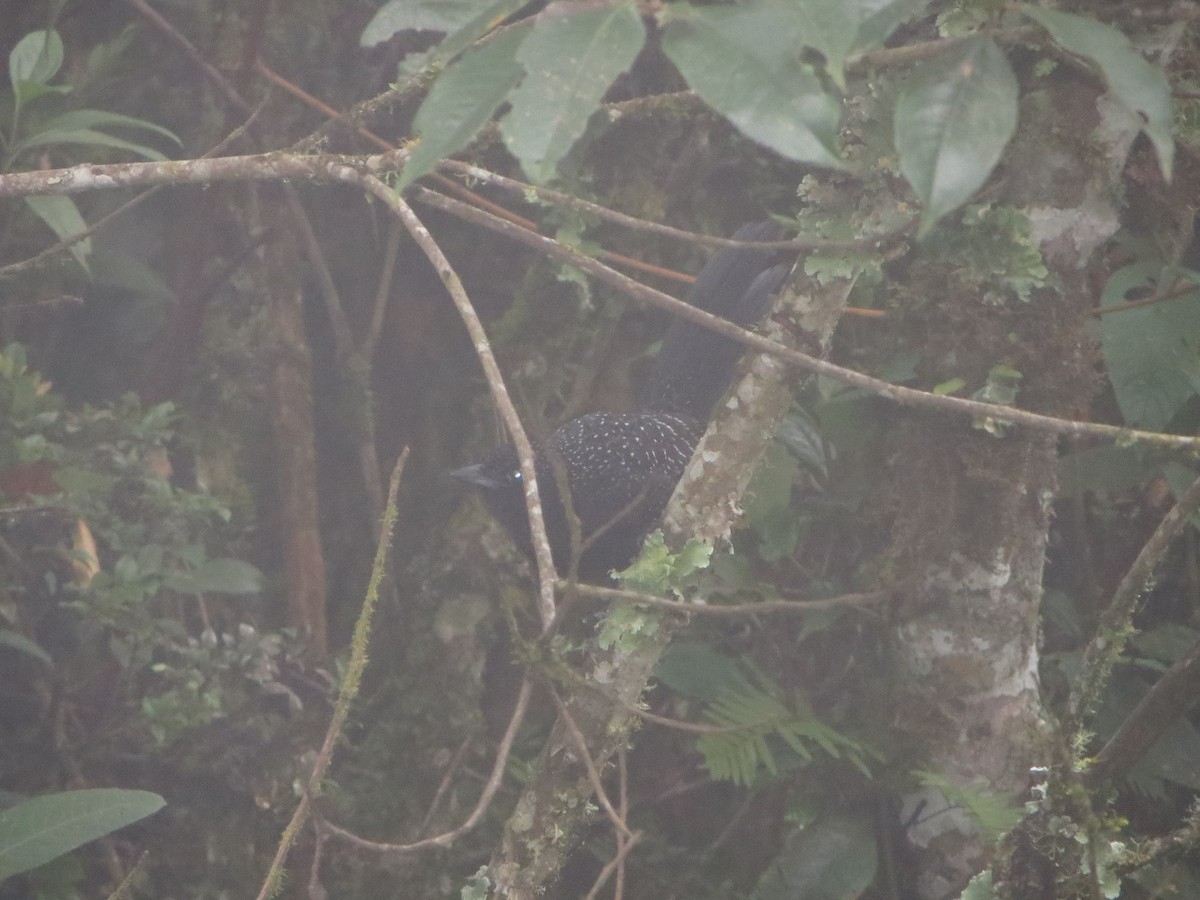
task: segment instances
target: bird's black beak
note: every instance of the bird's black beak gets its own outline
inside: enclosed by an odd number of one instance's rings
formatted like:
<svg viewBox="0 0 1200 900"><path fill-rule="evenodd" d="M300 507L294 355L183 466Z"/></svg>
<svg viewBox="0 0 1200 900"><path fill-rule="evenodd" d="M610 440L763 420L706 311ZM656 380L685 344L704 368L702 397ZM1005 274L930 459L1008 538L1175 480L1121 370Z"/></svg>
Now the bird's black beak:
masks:
<svg viewBox="0 0 1200 900"><path fill-rule="evenodd" d="M475 464L451 471L449 475L456 480L475 486L487 489L496 489L502 486L499 482L485 472L483 464Z"/></svg>

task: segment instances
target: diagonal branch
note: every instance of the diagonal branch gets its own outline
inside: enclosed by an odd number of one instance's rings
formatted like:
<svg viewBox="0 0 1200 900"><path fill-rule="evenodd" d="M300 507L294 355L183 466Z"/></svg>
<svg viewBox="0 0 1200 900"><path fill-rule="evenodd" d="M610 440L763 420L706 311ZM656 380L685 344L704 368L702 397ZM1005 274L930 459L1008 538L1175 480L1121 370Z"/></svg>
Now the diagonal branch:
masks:
<svg viewBox="0 0 1200 900"><path fill-rule="evenodd" d="M1132 632L1132 621L1142 598L1152 585L1156 569L1172 543L1189 525L1191 516L1200 510L1200 479L1197 479L1183 494L1172 509L1165 515L1122 579L1100 619L1096 633L1084 654L1079 677L1072 689L1071 714L1074 721L1069 729L1070 733L1079 727L1079 720L1088 713L1096 702L1114 664Z"/></svg>
<svg viewBox="0 0 1200 900"><path fill-rule="evenodd" d="M522 229L461 202L417 186L414 196L459 218L503 234L555 258L571 264L638 301L700 325L803 370L858 387L903 406L969 415L982 421L1019 426L1060 435L1097 438L1122 444L1147 443L1161 448L1200 450L1200 437L1154 432L1061 418L980 401L937 395L883 381L785 346L769 338L741 328L643 284L553 239ZM280 181L344 182L361 186L381 197L391 192L380 183L380 191L366 187L365 176L392 172L402 166L407 154L400 150L373 156L303 156L281 153L158 163L132 163L76 166L71 168L0 174L0 197L65 194L164 184L201 184L220 181Z"/></svg>
<svg viewBox="0 0 1200 900"><path fill-rule="evenodd" d="M518 454L523 480L538 578L539 610L543 628L550 628L555 616L555 585L557 577L546 532L536 478L533 449L505 386L486 333L457 274L422 222L398 194L377 178L355 174L355 182L384 202L399 218L434 268L447 290L471 338L485 375L493 401L500 413Z"/></svg>

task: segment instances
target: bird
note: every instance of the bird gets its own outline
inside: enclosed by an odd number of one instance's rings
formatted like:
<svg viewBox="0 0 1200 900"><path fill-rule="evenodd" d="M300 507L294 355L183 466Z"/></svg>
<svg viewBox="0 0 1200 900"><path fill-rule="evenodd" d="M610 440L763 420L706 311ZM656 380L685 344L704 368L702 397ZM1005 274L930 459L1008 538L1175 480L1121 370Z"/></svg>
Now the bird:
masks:
<svg viewBox="0 0 1200 900"><path fill-rule="evenodd" d="M633 413L598 412L586 414L562 425L534 447L534 463L546 530L558 575L596 584L611 583L611 572L626 568L640 552L644 538L656 526L703 433L715 404L728 388L743 348L738 342L678 318L669 326ZM706 261L686 296L687 303L747 328L767 314L790 266L776 263L775 251L745 247L721 247ZM480 490L490 512L528 556L533 553L518 457L513 445L500 445L481 462L455 470L451 476ZM732 237L742 241L772 241L780 238L781 228L773 221L744 224ZM571 528L574 515L579 529Z"/></svg>

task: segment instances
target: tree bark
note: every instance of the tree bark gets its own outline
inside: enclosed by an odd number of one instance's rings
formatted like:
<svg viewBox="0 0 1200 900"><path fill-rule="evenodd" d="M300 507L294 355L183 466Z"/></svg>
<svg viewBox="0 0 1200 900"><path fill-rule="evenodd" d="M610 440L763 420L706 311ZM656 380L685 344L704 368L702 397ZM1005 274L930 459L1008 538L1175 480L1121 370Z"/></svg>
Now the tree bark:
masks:
<svg viewBox="0 0 1200 900"><path fill-rule="evenodd" d="M1029 786L1029 766L1051 762L1038 690L1038 613L1052 501L1056 487L1056 441L1045 435L1003 427L1001 406L991 430L908 413L896 435L894 477L898 518L891 551L903 583L913 585L894 638L900 681L897 704L900 722L923 749L925 765L951 786L1001 795L1018 804ZM998 197L1025 213L1051 278L1026 301L968 286L951 263L925 275L927 283L946 286L913 321L912 346L924 346L931 383L966 374L972 384L984 380L990 367L1001 363L1021 371L1017 404L1025 409L1067 416L1082 414L1095 391L1094 284L1103 283L1101 248L1118 229L1116 202L1123 163L1139 127L1108 104L1095 81L1062 71L1049 86L1023 96L1020 130L1007 153ZM919 896L933 898L957 892L990 860L990 848L965 811L929 785L906 796L902 812L917 859Z"/></svg>
<svg viewBox="0 0 1200 900"><path fill-rule="evenodd" d="M256 271L267 309L272 339L268 394L275 453L289 625L296 628L306 643L306 658L311 662L322 662L328 655L326 612L326 567L320 538L312 388L312 357L305 332L301 288L297 274L300 270L298 256L291 241L284 238L270 242ZM263 191L263 220L286 221L287 210L282 198L273 191Z"/></svg>

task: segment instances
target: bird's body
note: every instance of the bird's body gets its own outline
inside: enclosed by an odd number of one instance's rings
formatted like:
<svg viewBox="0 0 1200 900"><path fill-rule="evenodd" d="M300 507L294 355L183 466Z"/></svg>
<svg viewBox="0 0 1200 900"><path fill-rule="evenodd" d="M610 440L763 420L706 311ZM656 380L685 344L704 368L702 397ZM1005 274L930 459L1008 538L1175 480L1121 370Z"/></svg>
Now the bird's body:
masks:
<svg viewBox="0 0 1200 900"><path fill-rule="evenodd" d="M581 581L604 582L611 570L625 568L639 552L644 536L654 528L689 461L715 403L728 386L741 351L740 344L690 323L677 321L670 327L635 413L591 413L560 427L535 447L535 466L545 523L556 567L563 576L569 573L573 556L578 556L577 575ZM752 325L769 310L771 296L786 275L786 266L771 266L772 252L747 248L722 248L709 259L689 293L689 303L742 325ZM520 471L514 448L507 445L495 449L484 463L458 470L453 475L481 489L492 513L528 553L532 550ZM749 241L777 239L780 230L774 223L764 222L740 228L734 238ZM568 504L580 524L574 535L568 515ZM569 504L563 502L562 487L569 487Z"/></svg>

